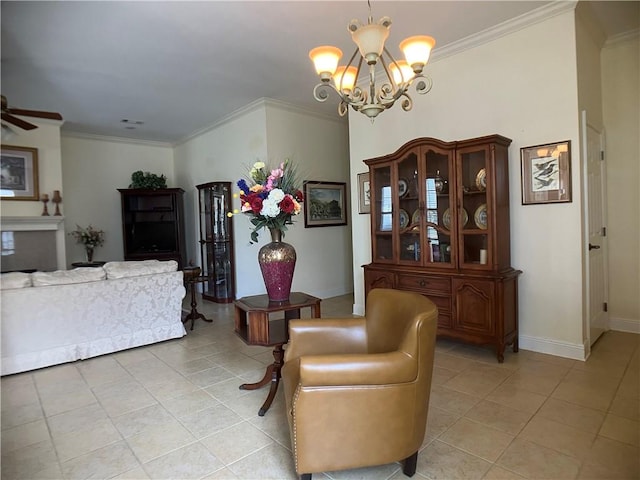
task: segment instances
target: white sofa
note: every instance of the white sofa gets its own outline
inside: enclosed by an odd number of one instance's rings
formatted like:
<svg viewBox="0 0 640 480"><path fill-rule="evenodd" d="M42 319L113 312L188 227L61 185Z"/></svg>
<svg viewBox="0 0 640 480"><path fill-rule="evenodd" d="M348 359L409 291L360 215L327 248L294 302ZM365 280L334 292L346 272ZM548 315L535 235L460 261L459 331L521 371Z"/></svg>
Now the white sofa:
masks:
<svg viewBox="0 0 640 480"><path fill-rule="evenodd" d="M183 272L178 270L176 261L149 260L138 262L110 262L98 268L81 268L65 271L3 274L0 279L1 301L1 376L82 359L184 336L186 332L181 321L182 301L186 293L183 283Z"/></svg>

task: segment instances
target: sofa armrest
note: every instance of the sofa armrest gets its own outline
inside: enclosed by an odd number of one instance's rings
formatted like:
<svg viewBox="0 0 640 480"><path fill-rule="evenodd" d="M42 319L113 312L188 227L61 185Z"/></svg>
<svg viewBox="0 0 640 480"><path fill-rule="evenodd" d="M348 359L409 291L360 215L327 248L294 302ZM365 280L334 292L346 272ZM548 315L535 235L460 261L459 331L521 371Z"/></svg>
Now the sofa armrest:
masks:
<svg viewBox="0 0 640 480"><path fill-rule="evenodd" d="M406 383L414 381L418 373L418 365L416 359L401 351L376 354L353 354L306 356L300 358L300 377L299 382L303 387L314 386L349 386L386 385Z"/></svg>
<svg viewBox="0 0 640 480"><path fill-rule="evenodd" d="M289 322L289 340L285 353L285 362L304 355L323 355L341 353L365 353L367 349L365 318L323 318L315 319L297 319Z"/></svg>

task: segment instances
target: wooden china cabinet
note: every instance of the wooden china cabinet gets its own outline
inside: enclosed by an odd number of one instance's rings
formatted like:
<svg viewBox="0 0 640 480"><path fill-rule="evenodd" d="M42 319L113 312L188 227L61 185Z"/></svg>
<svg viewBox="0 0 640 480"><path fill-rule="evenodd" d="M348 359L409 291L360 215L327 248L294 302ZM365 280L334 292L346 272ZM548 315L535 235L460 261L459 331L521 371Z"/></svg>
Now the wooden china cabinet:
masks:
<svg viewBox="0 0 640 480"><path fill-rule="evenodd" d="M463 141L446 142L431 138L417 138L399 148L395 153L365 161L370 170L372 263L364 266L366 295L372 288L383 287L420 292L432 300L439 308L438 335L469 343L495 345L498 362L503 362L505 346L512 343L514 352L518 352L518 323L517 278L521 272L510 266L508 150L511 140L497 134Z"/></svg>

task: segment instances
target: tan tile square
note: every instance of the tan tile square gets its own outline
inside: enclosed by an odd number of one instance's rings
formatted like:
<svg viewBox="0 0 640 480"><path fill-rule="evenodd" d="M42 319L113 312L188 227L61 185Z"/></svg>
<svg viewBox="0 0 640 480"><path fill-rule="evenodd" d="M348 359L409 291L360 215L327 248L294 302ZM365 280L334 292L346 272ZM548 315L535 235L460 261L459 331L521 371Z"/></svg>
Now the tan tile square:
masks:
<svg viewBox="0 0 640 480"><path fill-rule="evenodd" d="M438 480L459 479L481 479L489 469L492 464L480 458L460 450L439 440L435 440L419 453L417 463L417 472L425 476L430 479Z"/></svg>
<svg viewBox="0 0 640 480"><path fill-rule="evenodd" d="M133 469L139 467L139 463L125 442L121 442L123 441L104 447L68 461L62 463L62 469L66 479L71 480L93 478L110 478Z"/></svg>
<svg viewBox="0 0 640 480"><path fill-rule="evenodd" d="M3 410L9 407L13 407L39 403L39 397L31 376L20 377L20 381L8 382L4 377L2 378L1 399L2 408Z"/></svg>
<svg viewBox="0 0 640 480"><path fill-rule="evenodd" d="M44 419L40 419L35 421L7 429L2 431L1 440L1 445L2 453L10 452L15 450L45 441L49 439L49 432L46 423Z"/></svg>
<svg viewBox="0 0 640 480"><path fill-rule="evenodd" d="M640 448L623 443L600 436L597 436L592 446L588 457L585 463L592 464L597 464L605 467L609 470L618 474L617 478L634 479L640 478Z"/></svg>
<svg viewBox="0 0 640 480"><path fill-rule="evenodd" d="M94 390L99 398L102 406L110 417L114 417L148 406L158 403L157 401L143 386L136 382L123 382L125 383L109 384L105 387L113 387L103 389L100 387Z"/></svg>
<svg viewBox="0 0 640 480"><path fill-rule="evenodd" d="M257 410L253 410L254 414L250 417L246 417L247 421L289 450L291 450L291 445L288 421L283 403L271 407L265 415L261 417L257 415Z"/></svg>
<svg viewBox="0 0 640 480"><path fill-rule="evenodd" d="M204 390L222 403L230 403L248 394L252 394L252 391L241 389L238 387L243 383L238 377L234 377L227 380L217 383L206 388Z"/></svg>
<svg viewBox="0 0 640 480"><path fill-rule="evenodd" d="M475 421L489 426L515 436L521 431L532 416L530 413L523 412L494 402L483 400L477 404L465 414L465 417Z"/></svg>
<svg viewBox="0 0 640 480"><path fill-rule="evenodd" d="M162 405L171 413L178 418L180 418L216 405L221 403L203 390L196 390L196 391L176 397L161 400Z"/></svg>
<svg viewBox="0 0 640 480"><path fill-rule="evenodd" d="M458 415L463 415L473 407L477 403L481 400L479 397L470 395L453 390L443 386L434 385L432 388L430 398L430 407L436 407Z"/></svg>
<svg viewBox="0 0 640 480"><path fill-rule="evenodd" d="M485 400L491 401L523 412L532 414L537 411L547 398L546 396L515 388L513 385L503 384L486 396Z"/></svg>
<svg viewBox="0 0 640 480"><path fill-rule="evenodd" d="M460 417L460 415L454 414L437 407L430 406L428 413L426 433L425 435L429 440L429 442L438 437L454 424Z"/></svg>
<svg viewBox="0 0 640 480"><path fill-rule="evenodd" d="M633 420L640 421L640 398L625 397L616 394L610 407L610 413Z"/></svg>
<svg viewBox="0 0 640 480"><path fill-rule="evenodd" d="M505 385L513 386L513 388L524 390L545 395L550 395L560 382L560 380L549 376L540 375L525 371L517 371L505 381Z"/></svg>
<svg viewBox="0 0 640 480"><path fill-rule="evenodd" d="M614 396L615 390L608 388L600 388L595 384L589 384L589 382L577 382L565 381L560 384L551 395L552 398L583 406L589 408L599 410L603 412L607 410Z"/></svg>
<svg viewBox="0 0 640 480"><path fill-rule="evenodd" d="M345 470L326 472L326 475L333 480L349 480L372 479L388 479L390 480L402 478L408 478L401 473L400 464L396 462L393 463ZM320 476L322 480L326 478L324 475Z"/></svg>
<svg viewBox="0 0 640 480"><path fill-rule="evenodd" d="M41 403L46 416L51 416L86 406L90 405L96 402L96 399L92 392L87 387L80 390L72 390L67 392L62 388L60 392L51 395L41 396ZM59 385L64 387L64 382Z"/></svg>
<svg viewBox="0 0 640 480"><path fill-rule="evenodd" d="M457 371L449 369L442 367L434 366L433 370L432 385L442 385L457 375L458 373Z"/></svg>
<svg viewBox="0 0 640 480"><path fill-rule="evenodd" d="M78 430L83 429L94 423L108 418L106 413L98 403L93 404L53 416L48 418L48 423L51 434L54 438Z"/></svg>
<svg viewBox="0 0 640 480"><path fill-rule="evenodd" d="M136 348L113 353L112 355L114 359L118 361L118 363L124 367L129 366L133 364L154 358L154 355L150 352L146 346Z"/></svg>
<svg viewBox="0 0 640 480"><path fill-rule="evenodd" d="M199 387L195 385L187 379L182 377L176 380L175 379L167 382L155 383L145 385L146 389L157 399L159 400L171 398L190 393L199 389Z"/></svg>
<svg viewBox="0 0 640 480"><path fill-rule="evenodd" d="M538 416L574 427L594 434L598 432L605 417L605 413L601 411L592 409L553 398L549 398L539 410Z"/></svg>
<svg viewBox="0 0 640 480"><path fill-rule="evenodd" d="M576 477L580 468L581 463L578 459L549 448L525 440L517 437L505 451L495 464L506 469L517 473L527 478L538 479L572 479Z"/></svg>
<svg viewBox="0 0 640 480"><path fill-rule="evenodd" d="M471 454L491 462L495 462L500 455L515 437L487 426L473 421L466 418L461 418L437 439Z"/></svg>
<svg viewBox="0 0 640 480"><path fill-rule="evenodd" d="M55 469L58 465L56 453L53 445L50 439L8 452L2 451L2 479L29 479L33 477L35 473L51 469Z"/></svg>
<svg viewBox="0 0 640 480"><path fill-rule="evenodd" d="M234 377L234 376L230 371L225 368L217 366L187 376L188 380L199 387L205 388Z"/></svg>
<svg viewBox="0 0 640 480"><path fill-rule="evenodd" d="M149 480L150 478L145 471L142 466L140 466L116 476L111 480Z"/></svg>
<svg viewBox="0 0 640 480"><path fill-rule="evenodd" d="M55 445L60 462L64 462L71 459L99 449L107 445L114 444L122 439L121 435L113 425L110 419L102 419L89 424L85 424L84 427L59 436L55 440Z"/></svg>
<svg viewBox="0 0 640 480"><path fill-rule="evenodd" d="M126 438L140 433L150 428L174 422L174 418L162 405L156 404L127 413L112 419L114 425L125 439Z"/></svg>
<svg viewBox="0 0 640 480"><path fill-rule="evenodd" d="M266 479L295 480L298 478L294 468L294 461L290 451L275 443L273 443L227 466L239 479L245 480Z"/></svg>
<svg viewBox="0 0 640 480"><path fill-rule="evenodd" d="M527 478L514 472L512 472L494 464L485 475L482 480L521 480Z"/></svg>
<svg viewBox="0 0 640 480"><path fill-rule="evenodd" d="M136 456L142 463L146 463L152 460L184 446L194 443L196 439L182 424L175 420L157 426L146 428L141 432L126 439L127 442Z"/></svg>
<svg viewBox="0 0 640 480"><path fill-rule="evenodd" d="M446 387L451 389L471 395L483 397L492 391L506 379L511 373L509 370L496 367L481 365L474 365L460 373L445 384Z"/></svg>
<svg viewBox="0 0 640 480"><path fill-rule="evenodd" d="M218 459L202 445L198 443L186 446L155 459L145 464L144 467L151 479L179 479L183 480L192 479L199 479L218 470L224 466L220 460Z"/></svg>
<svg viewBox="0 0 640 480"><path fill-rule="evenodd" d="M0 422L2 431L3 430L20 425L33 422L44 418L44 414L41 406L39 402L36 403L31 403L23 405L16 405L4 407L2 409Z"/></svg>
<svg viewBox="0 0 640 480"><path fill-rule="evenodd" d="M604 437L615 440L638 447L640 444L640 423L637 421L611 414L608 414L605 419L599 434Z"/></svg>
<svg viewBox="0 0 640 480"><path fill-rule="evenodd" d="M205 437L200 442L212 453L225 464L230 464L251 453L272 443L273 439L257 428L250 423L245 421Z"/></svg>
<svg viewBox="0 0 640 480"><path fill-rule="evenodd" d="M535 415L523 430L518 437L536 443L582 460L588 455L592 443L596 435L591 433L557 422Z"/></svg>
<svg viewBox="0 0 640 480"><path fill-rule="evenodd" d="M434 366L444 368L458 372L461 372L473 366L479 365L475 360L466 358L453 354L450 352L444 352L436 351L434 358Z"/></svg>
<svg viewBox="0 0 640 480"><path fill-rule="evenodd" d="M88 359L78 363L77 367L85 381L91 387L111 382L127 380L132 377L113 357L107 356L101 356L94 358Z"/></svg>
<svg viewBox="0 0 640 480"><path fill-rule="evenodd" d="M210 408L203 410L181 417L181 422L196 438L200 439L233 425L241 422L242 418L225 405L219 404Z"/></svg>

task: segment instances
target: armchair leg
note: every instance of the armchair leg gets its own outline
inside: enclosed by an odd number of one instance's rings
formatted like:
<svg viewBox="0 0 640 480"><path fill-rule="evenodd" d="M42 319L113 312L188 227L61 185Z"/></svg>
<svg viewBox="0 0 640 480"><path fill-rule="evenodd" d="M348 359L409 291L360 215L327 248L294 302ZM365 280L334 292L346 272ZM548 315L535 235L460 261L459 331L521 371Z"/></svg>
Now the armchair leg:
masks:
<svg viewBox="0 0 640 480"><path fill-rule="evenodd" d="M411 477L415 474L417 465L417 460L418 452L416 452L407 458L402 462L403 466L403 472L405 476Z"/></svg>
<svg viewBox="0 0 640 480"><path fill-rule="evenodd" d="M306 473L308 474L301 474L300 476L300 480L311 480L312 478L312 474L310 473Z"/></svg>

